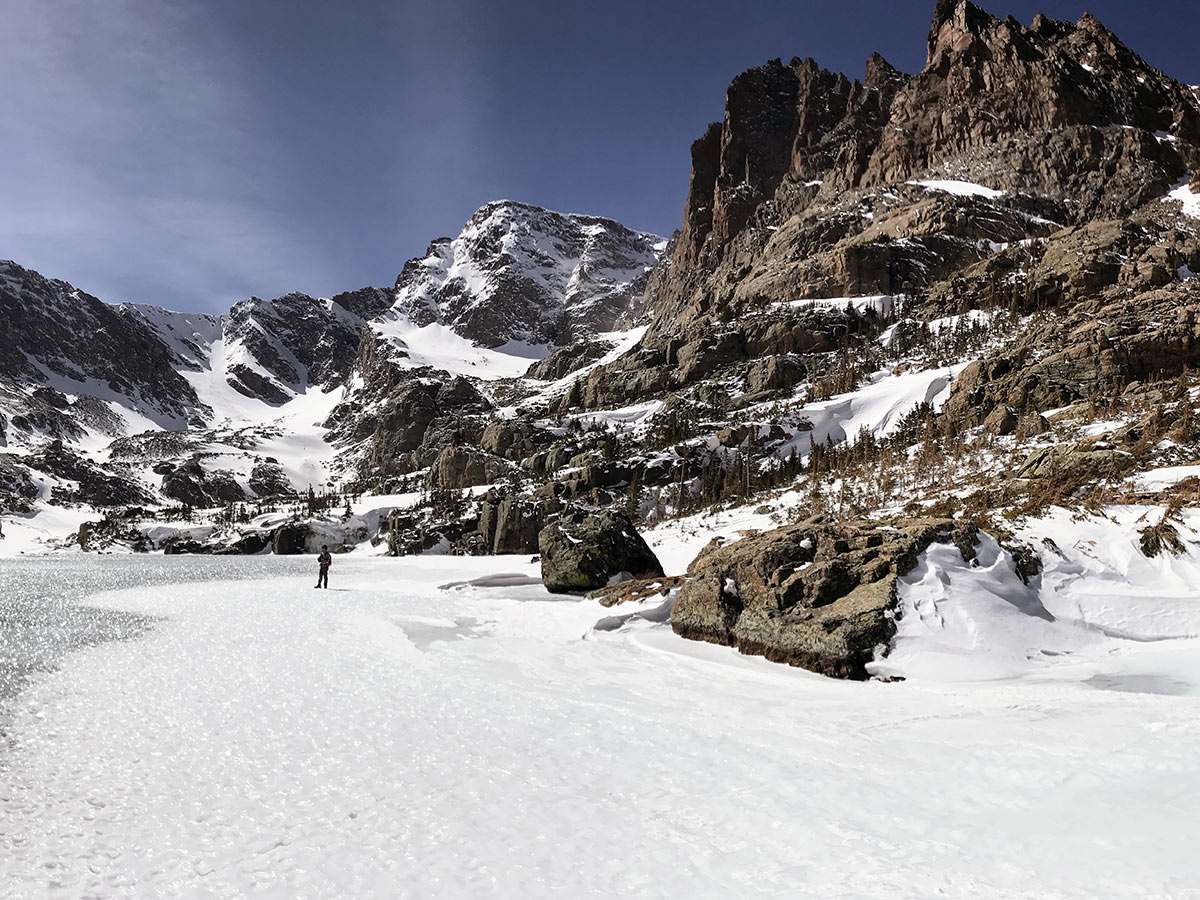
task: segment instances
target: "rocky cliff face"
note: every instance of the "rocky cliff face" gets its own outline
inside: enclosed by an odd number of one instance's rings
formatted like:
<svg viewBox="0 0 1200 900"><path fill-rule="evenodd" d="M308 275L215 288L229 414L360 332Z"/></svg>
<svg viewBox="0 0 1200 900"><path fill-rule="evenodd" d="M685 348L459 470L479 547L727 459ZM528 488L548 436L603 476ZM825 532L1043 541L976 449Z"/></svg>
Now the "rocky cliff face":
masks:
<svg viewBox="0 0 1200 900"><path fill-rule="evenodd" d="M1024 251L1069 240L1067 227L1130 217L1147 204L1168 214L1167 194L1200 174L1200 103L1197 92L1148 65L1090 15L1070 24L1039 16L1027 27L963 1L938 3L929 38L927 65L916 75L901 74L876 55L868 61L862 82L820 69L810 60L774 61L736 77L727 92L724 121L712 125L692 147L693 171L681 228L670 255L650 278L648 298L656 314L645 339L627 358L591 374L584 404L627 402L660 391L686 389L714 367L741 363L740 379L763 379L764 358L831 343L811 336L814 324L783 305L807 298L943 295L947 284L987 259L1018 273ZM1156 240L1148 233L1125 252L1154 256ZM772 319L771 337L762 341L763 318ZM1178 248L1160 251L1175 260Z"/></svg>
<svg viewBox="0 0 1200 900"><path fill-rule="evenodd" d="M281 403L311 386L329 389L343 384L358 353L361 327L386 309L390 298L384 290L368 288L322 301L300 293L290 293L269 302L254 297L233 306L225 325L224 338L228 345L242 348L265 371L266 379L244 366L230 373L230 382L239 392L268 402Z"/></svg>
<svg viewBox="0 0 1200 900"><path fill-rule="evenodd" d="M511 341L551 347L569 343L582 335L613 330L619 322L629 322L639 314L647 276L656 263L664 243L658 236L632 231L611 220L590 216L566 215L510 201L499 201L485 205L472 217L457 238L433 241L424 258L408 261L395 284L395 310L420 325L438 322L485 346L497 347Z"/></svg>
<svg viewBox="0 0 1200 900"><path fill-rule="evenodd" d="M847 187L904 181L930 169L951 167L967 179L981 181L1001 190L1020 190L1070 202L1070 221L1125 214L1160 195L1196 164L1200 133L1200 109L1191 90L1148 65L1089 14L1072 24L1037 16L1027 29L1011 17L1000 21L969 2L939 2L931 29L926 67L897 92L887 124L859 182L845 183Z"/></svg>

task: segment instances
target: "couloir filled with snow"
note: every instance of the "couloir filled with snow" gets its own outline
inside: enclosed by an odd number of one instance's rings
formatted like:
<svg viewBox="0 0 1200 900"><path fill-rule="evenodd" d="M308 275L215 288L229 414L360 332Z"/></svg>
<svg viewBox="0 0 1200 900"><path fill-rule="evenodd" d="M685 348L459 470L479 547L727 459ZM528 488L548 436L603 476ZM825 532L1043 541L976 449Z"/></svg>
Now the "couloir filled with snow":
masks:
<svg viewBox="0 0 1200 900"><path fill-rule="evenodd" d="M528 557L387 559L356 552L336 558L329 591L315 591L312 559L274 560L271 572L239 571L237 580L137 587L93 595L86 603L154 619L138 639L87 646L31 680L4 709L0 810L2 896L311 897L727 897L1184 898L1200 883L1190 830L1200 796L1200 616L1180 581L1196 573L1192 558L1148 562L1127 551L1137 523L1119 514L1057 542L1060 558L1027 588L986 538L974 567L933 548L902 584L900 631L886 664L906 682L839 682L673 635L662 600L607 610L592 601L547 595ZM677 520L650 536L669 571L678 571L708 536L763 524L744 510L707 523Z"/></svg>

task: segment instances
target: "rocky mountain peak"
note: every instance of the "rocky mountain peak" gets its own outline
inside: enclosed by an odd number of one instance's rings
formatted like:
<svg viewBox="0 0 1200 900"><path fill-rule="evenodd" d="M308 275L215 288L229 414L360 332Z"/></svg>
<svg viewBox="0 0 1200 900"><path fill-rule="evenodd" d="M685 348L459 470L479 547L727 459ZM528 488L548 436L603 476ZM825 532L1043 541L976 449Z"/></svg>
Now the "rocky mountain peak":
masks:
<svg viewBox="0 0 1200 900"><path fill-rule="evenodd" d="M928 40L926 68L930 67L941 54L948 52L961 52L999 21L969 0L937 0Z"/></svg>
<svg viewBox="0 0 1200 900"><path fill-rule="evenodd" d="M434 240L423 258L408 261L396 281L393 310L421 326L439 323L480 344L494 348L512 341L547 347L567 343L578 334L611 330L618 321L639 314L647 275L657 262L664 243L658 236L631 230L612 220L594 216L565 214L510 200L498 200L477 209L456 238Z"/></svg>
<svg viewBox="0 0 1200 900"><path fill-rule="evenodd" d="M937 5L930 35L927 66L898 92L885 129L859 184L870 185L904 181L929 168L954 168L972 181L988 167L1010 179L1021 178L1036 154L1043 170L1025 188L1056 196L1080 198L1079 211L1084 217L1101 208L1116 213L1137 207L1186 171L1191 152L1173 144L1200 146L1199 109L1187 88L1147 64L1090 15L1073 24L1039 16L1027 29L1010 16L1002 21L965 0ZM1119 159L1125 163L1105 184L1080 185L1080 172L1104 168ZM1155 165L1161 174L1149 182L1121 177L1136 169L1143 172ZM1071 164L1059 166L1054 160L1070 156Z"/></svg>
<svg viewBox="0 0 1200 900"><path fill-rule="evenodd" d="M917 75L904 75L875 53L867 60L863 83L820 68L811 60L773 61L733 78L727 93L723 120L710 126L692 146L692 176L680 234L670 265L675 275L662 280L654 302L676 303L694 295L708 273L725 263L742 270L759 245L792 216L818 213L856 192L871 193L916 180L950 179L1043 197L1063 206L1054 221L1084 222L1096 215L1121 216L1156 198L1200 167L1200 107L1195 92L1150 66L1091 15L1070 24L1038 15L1027 28L1011 16L999 19L968 0L938 0L929 34L927 64Z"/></svg>
<svg viewBox="0 0 1200 900"><path fill-rule="evenodd" d="M121 397L139 414L165 427L181 427L197 401L193 390L174 367L175 357L141 318L121 308L111 306L63 281L50 279L10 261L0 262L0 318L4 323L4 339L0 344L0 383L23 391L42 385L49 390L28 394L19 401L22 416L50 434L70 431L73 426L61 421L65 405L45 400L66 390L85 390L106 400Z"/></svg>
<svg viewBox="0 0 1200 900"><path fill-rule="evenodd" d="M865 67L864 84L870 88L881 88L901 82L907 77L893 66L878 52L874 52L868 57Z"/></svg>

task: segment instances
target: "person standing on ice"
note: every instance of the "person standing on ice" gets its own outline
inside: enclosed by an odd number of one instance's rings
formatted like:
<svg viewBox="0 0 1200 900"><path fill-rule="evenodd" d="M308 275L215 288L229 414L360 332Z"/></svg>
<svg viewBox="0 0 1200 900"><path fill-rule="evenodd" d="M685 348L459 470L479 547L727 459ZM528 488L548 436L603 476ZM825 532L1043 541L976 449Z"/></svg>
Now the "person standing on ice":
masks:
<svg viewBox="0 0 1200 900"><path fill-rule="evenodd" d="M314 587L328 589L328 572L331 565L332 559L327 545L322 545L321 551L317 558L319 569L317 585Z"/></svg>

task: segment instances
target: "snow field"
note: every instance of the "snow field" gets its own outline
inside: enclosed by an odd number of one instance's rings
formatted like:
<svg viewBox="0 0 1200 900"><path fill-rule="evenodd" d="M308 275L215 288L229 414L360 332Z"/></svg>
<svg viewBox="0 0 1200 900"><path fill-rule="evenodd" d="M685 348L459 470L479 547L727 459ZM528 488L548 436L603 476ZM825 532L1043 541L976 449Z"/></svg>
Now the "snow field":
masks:
<svg viewBox="0 0 1200 900"><path fill-rule="evenodd" d="M337 557L328 593L312 590L311 560L300 560L295 578L133 590L99 595L92 603L163 617L145 639L84 649L30 685L8 709L8 744L0 754L0 833L13 836L0 860L0 896L398 897L665 897L976 898L1193 897L1200 875L1189 835L1200 791L1198 698L1097 690L1074 682L1031 680L971 684L838 682L675 637L668 628L641 618L611 632L591 627L617 610L544 594L526 558L410 558L402 561ZM446 591L437 584L477 580Z"/></svg>
<svg viewBox="0 0 1200 900"><path fill-rule="evenodd" d="M413 368L428 366L457 375L469 376L486 380L521 377L534 361L548 355L554 348L510 342L494 350L479 346L455 332L450 326L434 322L419 328L403 316L388 313L371 323L378 333L404 349L408 353L407 364Z"/></svg>
<svg viewBox="0 0 1200 900"><path fill-rule="evenodd" d="M1188 510L1177 529L1189 552L1177 557L1166 553L1147 559L1138 546L1140 529L1159 520L1161 507L1109 507L1104 516L1078 517L1062 509L1026 526L1019 536L1041 551L1043 570L1026 584L1020 580L1011 556L988 535L981 536L977 559L968 565L952 545L933 545L900 582L897 632L891 651L872 665L873 674L940 681L1046 678L1087 680L1117 689L1200 696L1200 532L1200 515Z"/></svg>
<svg viewBox="0 0 1200 900"><path fill-rule="evenodd" d="M797 412L812 423L811 431L798 433L792 442L803 456L807 456L813 446L831 439L836 443L844 441L854 442L863 428L876 437L886 436L898 427L906 414L922 403L930 403L936 411L949 397L954 380L969 363L895 375L886 370L875 373L870 383L855 391L824 400L805 404ZM779 451L785 457L790 445Z"/></svg>

